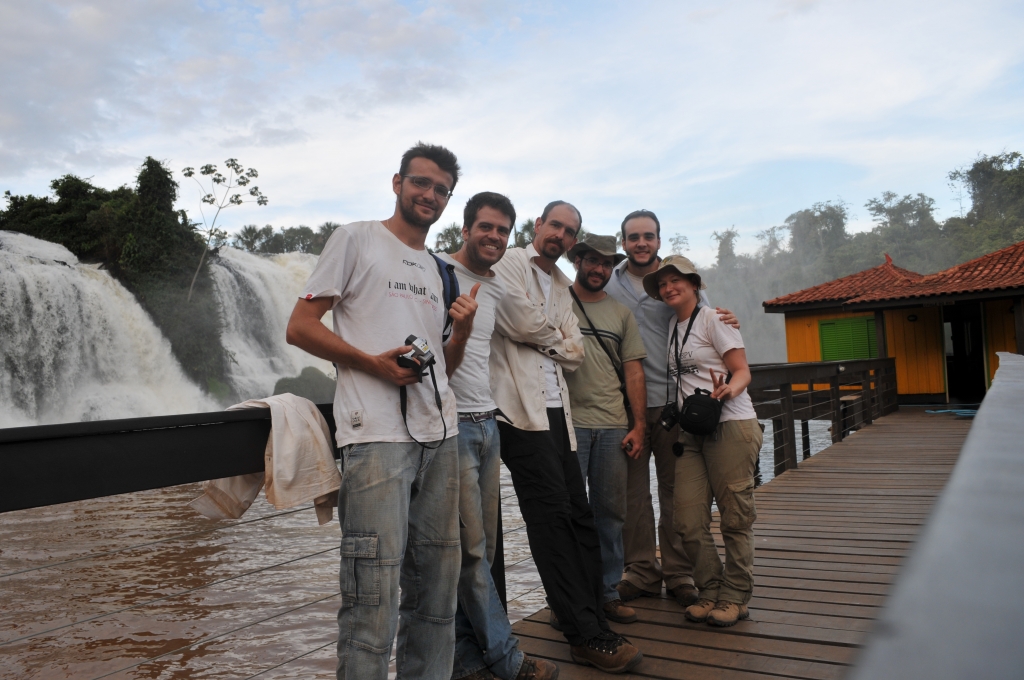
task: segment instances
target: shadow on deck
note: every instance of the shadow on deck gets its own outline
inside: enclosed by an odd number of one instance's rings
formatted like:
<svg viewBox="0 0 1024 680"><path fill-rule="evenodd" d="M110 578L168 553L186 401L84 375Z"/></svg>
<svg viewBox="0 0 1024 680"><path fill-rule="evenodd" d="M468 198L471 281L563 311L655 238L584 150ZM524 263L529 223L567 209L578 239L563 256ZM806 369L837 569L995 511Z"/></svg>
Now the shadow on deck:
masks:
<svg viewBox="0 0 1024 680"><path fill-rule="evenodd" d="M893 579L951 473L971 423L948 415L925 414L923 409L905 407L803 462L757 490L755 585L750 619L725 630L686 621L681 608L671 598L642 598L632 602L641 620L629 625L611 624L641 649L645 658L632 677L714 680L720 678L795 678L819 680L842 677L877 617ZM548 625L546 608L513 626L525 652L560 662L561 678L606 678L605 673L572 664L565 639ZM718 549L723 552L716 516L714 528Z"/></svg>

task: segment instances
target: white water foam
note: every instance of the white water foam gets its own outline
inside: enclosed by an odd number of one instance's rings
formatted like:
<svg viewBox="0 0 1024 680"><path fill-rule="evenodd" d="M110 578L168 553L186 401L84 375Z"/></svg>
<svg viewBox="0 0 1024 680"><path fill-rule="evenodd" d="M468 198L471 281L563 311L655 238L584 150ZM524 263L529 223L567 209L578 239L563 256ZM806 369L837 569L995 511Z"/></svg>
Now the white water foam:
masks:
<svg viewBox="0 0 1024 680"><path fill-rule="evenodd" d="M135 299L121 284L96 266L83 264L65 247L13 232L0 232L0 427L210 411L219 407L187 378L172 354L169 343Z"/></svg>
<svg viewBox="0 0 1024 680"><path fill-rule="evenodd" d="M241 399L261 398L272 394L277 379L297 376L304 367L311 366L334 378L335 371L332 365L286 343L285 334L287 323L298 297L317 262L317 256L303 253L290 253L266 256L257 255L224 246L211 261L211 273L215 291L223 316L222 343L235 359L228 370L231 384Z"/></svg>

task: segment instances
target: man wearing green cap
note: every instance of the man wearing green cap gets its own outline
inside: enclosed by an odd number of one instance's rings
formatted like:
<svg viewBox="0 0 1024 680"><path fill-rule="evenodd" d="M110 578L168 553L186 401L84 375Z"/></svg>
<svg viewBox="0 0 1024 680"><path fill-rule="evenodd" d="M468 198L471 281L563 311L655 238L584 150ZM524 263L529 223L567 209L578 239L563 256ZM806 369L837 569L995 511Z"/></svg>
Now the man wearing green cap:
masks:
<svg viewBox="0 0 1024 680"><path fill-rule="evenodd" d="M635 610L624 605L616 588L623 575L623 528L627 507L628 456L640 456L645 436L646 398L643 364L646 352L633 312L604 292L614 267L626 257L616 252L616 237L591 234L571 248L567 254L578 272L570 291L574 301L573 306L584 340L584 360L579 368L566 376L581 472L588 485L588 494L600 543L602 565L603 607L606 618L621 623L637 621Z"/></svg>

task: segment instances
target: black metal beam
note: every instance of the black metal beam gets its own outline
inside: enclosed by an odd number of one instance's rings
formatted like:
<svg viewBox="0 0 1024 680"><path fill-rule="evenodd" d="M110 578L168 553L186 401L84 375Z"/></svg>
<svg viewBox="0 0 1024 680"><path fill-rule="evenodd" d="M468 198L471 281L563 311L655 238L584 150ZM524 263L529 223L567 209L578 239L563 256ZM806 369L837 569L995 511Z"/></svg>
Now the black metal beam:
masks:
<svg viewBox="0 0 1024 680"><path fill-rule="evenodd" d="M4 429L0 433L0 513L257 472L264 470L264 453L271 425L269 408ZM332 404L318 405L333 431Z"/></svg>

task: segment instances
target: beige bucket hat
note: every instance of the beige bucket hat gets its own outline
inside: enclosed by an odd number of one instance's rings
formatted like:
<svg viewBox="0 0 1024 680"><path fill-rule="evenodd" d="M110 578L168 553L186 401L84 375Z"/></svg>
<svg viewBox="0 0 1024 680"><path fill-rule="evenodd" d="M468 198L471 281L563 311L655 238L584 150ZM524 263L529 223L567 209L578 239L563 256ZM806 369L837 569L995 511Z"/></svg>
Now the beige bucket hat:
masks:
<svg viewBox="0 0 1024 680"><path fill-rule="evenodd" d="M574 263L576 257L584 254L588 251L593 251L603 256L612 257L616 266L627 257L626 255L616 252L616 237L608 235L598 235L590 233L585 235L584 239L575 244L567 253L567 258Z"/></svg>
<svg viewBox="0 0 1024 680"><path fill-rule="evenodd" d="M643 281L644 289L652 299L660 300L659 289L660 277L666 269L670 268L682 275L687 277L696 276L701 290L707 287L702 281L699 273L692 262L687 258L681 255L670 255L662 260L657 270L644 276Z"/></svg>

